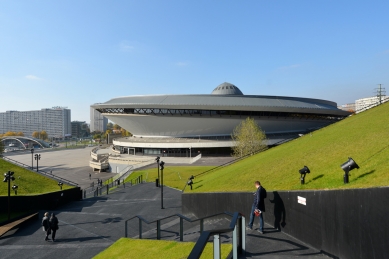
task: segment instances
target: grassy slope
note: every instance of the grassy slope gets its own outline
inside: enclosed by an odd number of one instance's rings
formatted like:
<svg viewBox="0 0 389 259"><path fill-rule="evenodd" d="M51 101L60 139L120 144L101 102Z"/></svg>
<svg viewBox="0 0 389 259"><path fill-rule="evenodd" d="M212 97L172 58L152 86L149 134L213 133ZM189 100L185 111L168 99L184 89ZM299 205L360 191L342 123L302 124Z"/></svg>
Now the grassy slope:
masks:
<svg viewBox="0 0 389 259"><path fill-rule="evenodd" d="M253 182L258 179L269 190L331 189L359 188L389 185L389 103L387 103L362 113L355 115L337 123L285 144L271 149L209 174L195 178L193 192L251 191L253 187ZM353 158L361 168L351 171L350 183L346 185L343 182L343 171L339 166L347 160L349 156ZM305 164L312 170L305 179L306 185L300 185L298 170L302 168Z"/></svg>
<svg viewBox="0 0 389 259"><path fill-rule="evenodd" d="M190 176L198 174L210 169L214 166L199 166L195 167L191 166L171 166L165 163L164 176L164 185L179 189L183 189ZM125 181L126 182L133 180L142 174L143 176L143 180L146 180L147 175L147 182L154 182L157 177L158 172L156 166L154 168L145 170L137 171L131 174Z"/></svg>
<svg viewBox="0 0 389 259"><path fill-rule="evenodd" d="M195 244L192 242L180 242L159 240L145 240L121 238L108 248L93 258L96 259L100 259L112 258L119 259L123 258L140 259L146 258L171 259L187 258ZM213 258L213 246L210 242L205 248L201 258ZM222 258L226 258L232 248L231 244L222 244Z"/></svg>
<svg viewBox="0 0 389 259"><path fill-rule="evenodd" d="M8 187L7 183L1 182L4 178L3 174L9 171L14 171L15 181L11 182L11 186L14 184L18 185L17 195L29 195L45 193L61 190L60 189L57 181L51 179L30 171L8 162L0 158L0 172L2 177L0 185L0 196L8 195ZM62 189L68 189L73 187L64 184ZM13 190L11 188L11 196L15 195Z"/></svg>

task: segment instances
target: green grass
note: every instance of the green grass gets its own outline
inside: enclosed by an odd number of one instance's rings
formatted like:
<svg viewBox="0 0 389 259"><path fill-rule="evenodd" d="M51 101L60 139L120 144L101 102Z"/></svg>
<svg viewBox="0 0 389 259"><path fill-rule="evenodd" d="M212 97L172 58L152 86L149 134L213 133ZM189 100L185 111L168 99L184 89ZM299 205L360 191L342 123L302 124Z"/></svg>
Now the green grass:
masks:
<svg viewBox="0 0 389 259"><path fill-rule="evenodd" d="M11 212L10 216L11 220L14 218L16 218L27 213L29 211L25 211L21 212ZM5 213L0 213L0 223L1 223L8 220L8 214L7 212Z"/></svg>
<svg viewBox="0 0 389 259"><path fill-rule="evenodd" d="M213 168L213 166L169 166L165 165L165 168L163 172L163 177L164 185L179 189L183 189L190 176L198 174ZM125 181L126 182L134 181L138 176L143 175L143 180L149 182L155 182L155 179L158 178L158 172L156 167L150 169L138 171L133 172Z"/></svg>
<svg viewBox="0 0 389 259"><path fill-rule="evenodd" d="M129 258L134 259L154 258L163 259L176 259L187 258L193 248L195 243L191 242L182 242L159 240L145 240L121 238L108 248L93 258L96 259L104 259L108 258L117 259L125 259ZM213 244L209 243L205 248L201 258L213 258ZM226 258L232 249L232 244L222 244L221 248L222 258Z"/></svg>
<svg viewBox="0 0 389 259"><path fill-rule="evenodd" d="M348 118L295 140L258 154L208 174L194 178L193 192L253 191L254 181L258 179L267 190L293 190L316 189L331 189L364 188L389 185L389 102L380 106ZM343 184L343 171L339 166L348 160L351 156L361 168L351 171L350 184ZM312 172L305 177L306 185L300 185L299 171L305 164Z"/></svg>
<svg viewBox="0 0 389 259"><path fill-rule="evenodd" d="M52 192L61 190L58 185L58 181L45 177L37 173L35 173L1 159L0 160L0 171L2 178L5 172L12 171L14 172L15 181L11 182L11 186L15 184L18 186L17 195L32 195ZM0 196L4 196L8 195L8 184L4 182L0 182ZM62 188L67 189L74 188L64 184ZM11 196L15 195L14 191L11 188ZM0 179L3 180L3 178Z"/></svg>

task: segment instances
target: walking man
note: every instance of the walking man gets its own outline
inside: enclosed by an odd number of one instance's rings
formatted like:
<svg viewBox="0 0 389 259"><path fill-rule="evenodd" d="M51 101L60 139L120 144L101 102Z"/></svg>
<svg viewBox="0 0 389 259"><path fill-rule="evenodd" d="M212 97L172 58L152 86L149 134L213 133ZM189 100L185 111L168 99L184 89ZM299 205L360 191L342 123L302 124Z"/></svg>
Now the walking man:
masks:
<svg viewBox="0 0 389 259"><path fill-rule="evenodd" d="M91 181L91 174L89 172L89 178Z"/></svg>
<svg viewBox="0 0 389 259"><path fill-rule="evenodd" d="M254 199L251 210L250 219L247 229L252 230L253 225L255 217L255 210L257 210L260 212L259 219L259 227L258 232L262 234L263 234L263 212L265 212L265 209L264 200L267 196L265 188L262 187L259 181L255 181L256 192L254 194Z"/></svg>
<svg viewBox="0 0 389 259"><path fill-rule="evenodd" d="M49 221L50 222L50 226L52 231L52 241L55 242L56 231L59 229L58 224L58 220L54 213L52 213Z"/></svg>
<svg viewBox="0 0 389 259"><path fill-rule="evenodd" d="M46 241L50 240L49 239L48 237L51 233L49 218L48 219L49 214L47 211L44 215L43 219L42 220L43 231L44 231L46 235L45 240Z"/></svg>

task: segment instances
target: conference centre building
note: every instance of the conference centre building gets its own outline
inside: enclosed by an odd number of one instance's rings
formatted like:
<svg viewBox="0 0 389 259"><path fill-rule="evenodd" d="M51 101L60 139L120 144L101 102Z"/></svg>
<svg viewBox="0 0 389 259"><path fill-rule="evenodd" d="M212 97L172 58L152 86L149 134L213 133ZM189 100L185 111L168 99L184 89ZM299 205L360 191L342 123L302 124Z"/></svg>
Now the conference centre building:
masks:
<svg viewBox="0 0 389 259"><path fill-rule="evenodd" d="M130 96L114 98L106 102L90 105L105 117L129 131L134 135L113 140L114 149L123 153L141 155L180 156L187 157L199 154L210 155L231 154L231 148L234 144L230 136L234 129L240 122L248 117L253 118L265 133L267 137L267 145L274 146L321 128L347 117L350 113L337 108L337 104L331 101L309 98L253 95L244 95L238 87L229 83L223 83L215 88L211 94Z"/></svg>

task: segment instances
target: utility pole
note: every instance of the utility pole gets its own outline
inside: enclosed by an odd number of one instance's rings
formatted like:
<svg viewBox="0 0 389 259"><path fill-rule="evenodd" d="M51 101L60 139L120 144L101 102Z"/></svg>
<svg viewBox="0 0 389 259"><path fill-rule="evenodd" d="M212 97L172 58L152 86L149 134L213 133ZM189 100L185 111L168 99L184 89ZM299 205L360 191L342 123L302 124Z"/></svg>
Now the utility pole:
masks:
<svg viewBox="0 0 389 259"><path fill-rule="evenodd" d="M385 88L382 88L382 84L378 84L379 86L380 87L376 88L376 94L379 100L379 104L382 104L382 97L385 96Z"/></svg>

